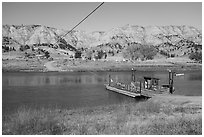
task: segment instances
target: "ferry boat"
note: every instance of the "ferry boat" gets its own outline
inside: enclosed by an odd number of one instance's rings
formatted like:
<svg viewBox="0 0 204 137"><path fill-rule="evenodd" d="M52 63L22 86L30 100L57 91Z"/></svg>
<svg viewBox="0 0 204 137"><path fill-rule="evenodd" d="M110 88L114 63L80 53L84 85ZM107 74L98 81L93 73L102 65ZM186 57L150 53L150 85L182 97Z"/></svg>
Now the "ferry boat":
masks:
<svg viewBox="0 0 204 137"><path fill-rule="evenodd" d="M114 82L109 74L109 83L107 84L105 84L106 89L111 91L115 92L132 97L144 96L147 97L152 97L158 94L173 94L173 93L175 90L173 86L173 80L175 73L170 70L169 71L169 83L167 84L160 84L160 79L158 78L146 76L142 77L144 78L136 82L135 73L135 72L132 68L132 82L131 80L130 84L126 84L119 82Z"/></svg>

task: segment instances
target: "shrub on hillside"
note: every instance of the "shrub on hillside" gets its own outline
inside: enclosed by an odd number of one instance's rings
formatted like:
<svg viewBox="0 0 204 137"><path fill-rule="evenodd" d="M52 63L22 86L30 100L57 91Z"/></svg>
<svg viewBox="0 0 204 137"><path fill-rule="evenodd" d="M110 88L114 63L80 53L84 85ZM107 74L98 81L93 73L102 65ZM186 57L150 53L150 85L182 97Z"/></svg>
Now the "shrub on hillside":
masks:
<svg viewBox="0 0 204 137"><path fill-rule="evenodd" d="M124 58L128 58L133 60L137 60L137 59L142 57L142 55L139 50L141 45L139 44L133 44L135 45L131 45L126 48L123 53Z"/></svg>
<svg viewBox="0 0 204 137"><path fill-rule="evenodd" d="M24 51L31 48L29 47L31 46L25 45L21 45L19 49L20 51Z"/></svg>
<svg viewBox="0 0 204 137"><path fill-rule="evenodd" d="M29 49L31 48L27 45L25 45L24 49Z"/></svg>
<svg viewBox="0 0 204 137"><path fill-rule="evenodd" d="M155 58L154 57L157 53L156 49L152 46L148 45L135 44L131 44L133 45L128 46L124 52L123 53L123 54L125 58L129 58L133 60L141 59L142 60L147 59L147 60L151 59Z"/></svg>
<svg viewBox="0 0 204 137"><path fill-rule="evenodd" d="M202 52L192 52L189 57L191 60L200 61L202 61Z"/></svg>
<svg viewBox="0 0 204 137"><path fill-rule="evenodd" d="M9 50L9 46L5 46L7 45L3 46L2 47L3 50L4 48L4 52L8 52Z"/></svg>
<svg viewBox="0 0 204 137"><path fill-rule="evenodd" d="M45 53L45 57L48 58L50 57L50 54L47 50Z"/></svg>
<svg viewBox="0 0 204 137"><path fill-rule="evenodd" d="M160 52L160 54L168 57L169 55L166 51L162 50L158 51Z"/></svg>
<svg viewBox="0 0 204 137"><path fill-rule="evenodd" d="M24 51L26 49L21 45L19 49L20 51Z"/></svg>
<svg viewBox="0 0 204 137"><path fill-rule="evenodd" d="M101 49L99 52L98 50L98 59L102 59L105 54Z"/></svg>
<svg viewBox="0 0 204 137"><path fill-rule="evenodd" d="M81 53L82 55L81 51L76 51L75 56L75 58L81 58Z"/></svg>
<svg viewBox="0 0 204 137"><path fill-rule="evenodd" d="M154 47L150 45L143 45L140 47L140 51L142 55L143 55L145 59L150 60L152 60L157 53L156 49Z"/></svg>

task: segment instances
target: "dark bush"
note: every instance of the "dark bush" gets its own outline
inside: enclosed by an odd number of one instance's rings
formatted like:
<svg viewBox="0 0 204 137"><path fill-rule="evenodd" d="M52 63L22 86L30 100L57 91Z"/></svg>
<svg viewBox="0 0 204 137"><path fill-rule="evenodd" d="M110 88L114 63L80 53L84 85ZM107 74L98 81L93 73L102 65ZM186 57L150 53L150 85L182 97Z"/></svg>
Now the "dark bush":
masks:
<svg viewBox="0 0 204 137"><path fill-rule="evenodd" d="M30 49L31 48L27 45L26 44L24 48L26 49Z"/></svg>
<svg viewBox="0 0 204 137"><path fill-rule="evenodd" d="M154 47L150 45L142 45L140 48L140 52L144 57L145 59L150 60L148 59L152 60L157 53L156 49Z"/></svg>
<svg viewBox="0 0 204 137"><path fill-rule="evenodd" d="M102 50L98 52L98 59L100 59L104 56L104 52Z"/></svg>
<svg viewBox="0 0 204 137"><path fill-rule="evenodd" d="M3 47L6 52L10 51L9 50L9 47L5 45L4 47Z"/></svg>
<svg viewBox="0 0 204 137"><path fill-rule="evenodd" d="M17 50L13 47L13 49L11 50L15 51Z"/></svg>
<svg viewBox="0 0 204 137"><path fill-rule="evenodd" d="M175 54L172 54L169 56L174 57L175 57Z"/></svg>
<svg viewBox="0 0 204 137"><path fill-rule="evenodd" d="M76 51L75 56L75 58L81 58L81 53L82 55L81 51Z"/></svg>
<svg viewBox="0 0 204 137"><path fill-rule="evenodd" d="M125 58L129 58L133 60L137 60L138 58L142 57L142 55L139 50L141 45L142 44L133 44L129 46L123 51L123 55Z"/></svg>
<svg viewBox="0 0 204 137"><path fill-rule="evenodd" d="M47 50L45 53L46 58L49 58L50 56L49 52Z"/></svg>
<svg viewBox="0 0 204 137"><path fill-rule="evenodd" d="M160 54L164 55L165 56L169 57L169 55L166 51L162 50L160 50Z"/></svg>
<svg viewBox="0 0 204 137"><path fill-rule="evenodd" d="M64 44L59 44L59 47L62 49L66 49L66 45Z"/></svg>
<svg viewBox="0 0 204 137"><path fill-rule="evenodd" d="M189 57L191 60L200 61L202 61L202 52L192 52Z"/></svg>
<svg viewBox="0 0 204 137"><path fill-rule="evenodd" d="M19 49L20 51L24 51L24 47L21 45Z"/></svg>
<svg viewBox="0 0 204 137"><path fill-rule="evenodd" d="M135 43L133 44L132 44L126 48L126 49L123 53L123 54L125 58L129 58L133 60L142 59L140 60L148 59L146 60L150 59L153 59L154 57L157 53L156 49L152 46L148 45L143 45Z"/></svg>
<svg viewBox="0 0 204 137"><path fill-rule="evenodd" d="M35 51L34 47L32 45L32 51Z"/></svg>

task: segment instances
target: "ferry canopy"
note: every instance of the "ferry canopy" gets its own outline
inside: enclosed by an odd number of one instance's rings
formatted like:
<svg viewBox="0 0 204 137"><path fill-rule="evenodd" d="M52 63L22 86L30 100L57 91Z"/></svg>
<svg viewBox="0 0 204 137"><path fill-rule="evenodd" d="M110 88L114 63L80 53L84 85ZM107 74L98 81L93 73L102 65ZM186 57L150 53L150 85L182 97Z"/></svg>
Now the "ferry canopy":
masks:
<svg viewBox="0 0 204 137"><path fill-rule="evenodd" d="M158 78L145 76L144 79L147 80L157 80L157 81L161 79Z"/></svg>

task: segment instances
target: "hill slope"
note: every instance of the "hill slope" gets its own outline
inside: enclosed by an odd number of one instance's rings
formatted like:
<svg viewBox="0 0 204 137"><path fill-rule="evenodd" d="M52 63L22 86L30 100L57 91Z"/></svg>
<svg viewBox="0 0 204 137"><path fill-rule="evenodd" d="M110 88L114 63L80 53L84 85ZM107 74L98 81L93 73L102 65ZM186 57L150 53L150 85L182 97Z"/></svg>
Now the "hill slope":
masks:
<svg viewBox="0 0 204 137"><path fill-rule="evenodd" d="M104 32L93 32L89 33L82 31L74 31L63 37L62 41L67 44L76 48L88 48L100 46L98 47L103 48L107 48L114 50L118 50L117 44L119 47L120 51L122 50L132 43L150 44L156 47L159 51L163 51L175 54L179 56L187 55L195 51L199 46L199 50L203 49L202 48L202 31L194 27L190 26L145 26L147 27L139 26L125 25L125 26L117 28L112 29ZM10 25L3 25L2 32L2 36L5 40L7 39L11 39L17 43L24 45L43 44L55 44L59 41L59 37L62 36L68 32L68 30L62 30L54 28L38 25L28 25L24 26Z"/></svg>

